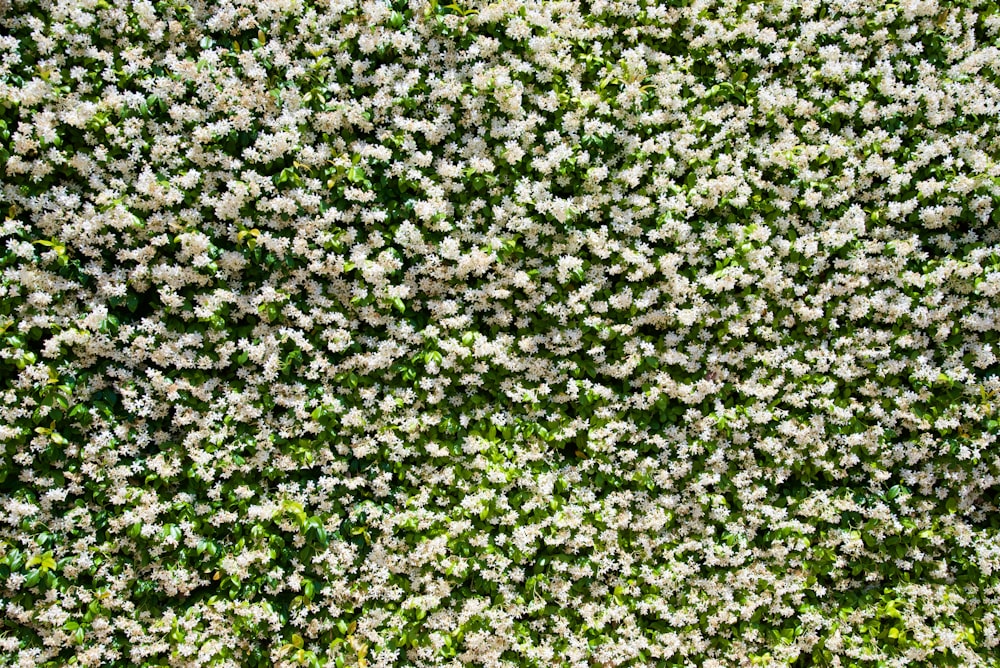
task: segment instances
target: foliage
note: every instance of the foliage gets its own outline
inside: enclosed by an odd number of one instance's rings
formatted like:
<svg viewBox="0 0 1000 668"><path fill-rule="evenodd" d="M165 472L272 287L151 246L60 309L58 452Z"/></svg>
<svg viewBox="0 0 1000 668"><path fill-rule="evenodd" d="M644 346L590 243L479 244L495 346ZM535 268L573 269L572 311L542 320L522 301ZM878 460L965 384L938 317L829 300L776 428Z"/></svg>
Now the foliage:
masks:
<svg viewBox="0 0 1000 668"><path fill-rule="evenodd" d="M0 664L16 666L683 666L997 666L1000 561L998 365L1000 270L997 7L981 0L749 2L734 0L478 2L341 0L8 0L0 23Z"/></svg>

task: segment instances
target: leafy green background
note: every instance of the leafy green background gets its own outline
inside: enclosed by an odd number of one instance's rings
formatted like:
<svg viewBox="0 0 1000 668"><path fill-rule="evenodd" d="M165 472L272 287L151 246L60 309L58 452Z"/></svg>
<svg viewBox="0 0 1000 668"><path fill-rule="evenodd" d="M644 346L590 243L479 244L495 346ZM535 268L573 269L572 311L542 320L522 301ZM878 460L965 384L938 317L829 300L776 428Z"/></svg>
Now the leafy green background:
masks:
<svg viewBox="0 0 1000 668"><path fill-rule="evenodd" d="M5 37L0 116L4 248L0 257L0 384L4 412L0 474L0 661L12 666L466 665L997 665L997 369L998 226L996 8L990 3L506 3L499 5L424 3L68 3L13 0L0 19ZM921 214L953 206L941 223ZM561 275L560 258L580 260Z"/></svg>

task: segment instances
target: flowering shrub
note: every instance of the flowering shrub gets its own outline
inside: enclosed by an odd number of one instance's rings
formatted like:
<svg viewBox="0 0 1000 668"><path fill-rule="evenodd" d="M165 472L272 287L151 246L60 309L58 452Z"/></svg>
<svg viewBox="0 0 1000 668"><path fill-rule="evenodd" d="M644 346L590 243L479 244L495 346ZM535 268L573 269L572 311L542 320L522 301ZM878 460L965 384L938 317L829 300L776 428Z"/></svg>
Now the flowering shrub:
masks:
<svg viewBox="0 0 1000 668"><path fill-rule="evenodd" d="M1000 134L1000 11L988 0L568 2L433 0L6 0L0 4L0 500L0 664L15 666L805 666L1000 665L1000 483L998 342L1000 338Z"/></svg>

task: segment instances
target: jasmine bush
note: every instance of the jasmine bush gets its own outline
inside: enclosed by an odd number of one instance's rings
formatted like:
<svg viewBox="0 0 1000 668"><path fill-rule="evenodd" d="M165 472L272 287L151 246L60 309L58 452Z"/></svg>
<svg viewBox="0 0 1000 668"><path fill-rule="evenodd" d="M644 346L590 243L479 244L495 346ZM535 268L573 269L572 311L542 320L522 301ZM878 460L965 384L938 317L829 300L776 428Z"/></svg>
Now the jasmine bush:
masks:
<svg viewBox="0 0 1000 668"><path fill-rule="evenodd" d="M811 666L999 666L1000 550L997 347L1000 324L999 11L993 1L719 0L608 1L284 0L6 0L0 4L0 664L14 666Z"/></svg>

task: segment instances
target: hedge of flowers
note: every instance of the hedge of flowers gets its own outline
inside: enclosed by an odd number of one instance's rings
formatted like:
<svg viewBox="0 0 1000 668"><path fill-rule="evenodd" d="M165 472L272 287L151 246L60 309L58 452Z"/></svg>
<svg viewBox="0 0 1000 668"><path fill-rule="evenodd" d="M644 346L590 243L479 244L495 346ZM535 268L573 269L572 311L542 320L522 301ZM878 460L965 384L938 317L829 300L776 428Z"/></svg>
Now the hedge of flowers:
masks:
<svg viewBox="0 0 1000 668"><path fill-rule="evenodd" d="M1000 11L991 1L499 0L3 0L0 12L0 664L12 666L510 666L998 666L1000 614L1000 223Z"/></svg>

